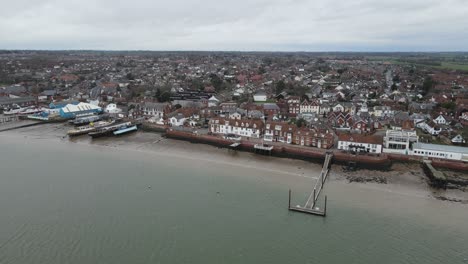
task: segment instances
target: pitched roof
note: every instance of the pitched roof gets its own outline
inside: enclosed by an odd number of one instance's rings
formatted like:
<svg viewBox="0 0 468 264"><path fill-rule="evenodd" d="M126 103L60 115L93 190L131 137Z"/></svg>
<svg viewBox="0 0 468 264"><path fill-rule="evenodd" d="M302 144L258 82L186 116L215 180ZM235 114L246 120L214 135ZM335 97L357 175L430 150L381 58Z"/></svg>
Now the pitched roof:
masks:
<svg viewBox="0 0 468 264"><path fill-rule="evenodd" d="M382 144L383 142L383 137L375 136L371 136L355 134L339 134L338 137L339 141L343 141L360 143L377 144Z"/></svg>

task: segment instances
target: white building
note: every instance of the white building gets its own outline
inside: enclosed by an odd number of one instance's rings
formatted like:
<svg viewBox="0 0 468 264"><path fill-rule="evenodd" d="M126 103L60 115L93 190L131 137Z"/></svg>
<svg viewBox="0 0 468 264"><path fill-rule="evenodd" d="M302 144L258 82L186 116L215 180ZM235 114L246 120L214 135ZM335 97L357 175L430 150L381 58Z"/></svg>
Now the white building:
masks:
<svg viewBox="0 0 468 264"><path fill-rule="evenodd" d="M164 117L164 114L168 112L170 108L169 104L165 103L161 103L145 102L141 107L142 113L144 116L149 117L155 119L159 119Z"/></svg>
<svg viewBox="0 0 468 264"><path fill-rule="evenodd" d="M416 131L392 130L387 130L383 140L383 152L386 153L409 154L411 151L411 145L418 142L418 137Z"/></svg>
<svg viewBox="0 0 468 264"><path fill-rule="evenodd" d="M431 122L422 122L418 124L418 128L419 127L425 131L425 132L434 136L438 136L442 130L441 128L436 125L433 121L429 121Z"/></svg>
<svg viewBox="0 0 468 264"><path fill-rule="evenodd" d="M439 115L437 118L433 119L434 123L441 125L445 125L447 123L447 119L442 115Z"/></svg>
<svg viewBox="0 0 468 264"><path fill-rule="evenodd" d="M451 142L457 144L461 144L465 143L465 139L459 134L457 135L453 138L452 137Z"/></svg>
<svg viewBox="0 0 468 264"><path fill-rule="evenodd" d="M172 126L183 126L185 122L187 119L183 114L179 113L178 114L169 118L169 124Z"/></svg>
<svg viewBox="0 0 468 264"><path fill-rule="evenodd" d="M213 96L209 98L208 101L208 107L218 106L217 105L219 104L219 100L214 96Z"/></svg>
<svg viewBox="0 0 468 264"><path fill-rule="evenodd" d="M264 124L262 120L256 119L258 120L248 119L234 120L228 119L218 118L214 118L210 120L210 132L218 134L233 134L246 137L250 137L259 138L263 132Z"/></svg>
<svg viewBox="0 0 468 264"><path fill-rule="evenodd" d="M112 103L112 104L107 105L104 111L107 113L113 114L117 114L122 112L122 109L118 108L117 105Z"/></svg>
<svg viewBox="0 0 468 264"><path fill-rule="evenodd" d="M430 144L420 143L414 143L412 154L416 156L420 156L430 158L434 158L454 160L463 161L468 162L468 148L464 147L451 146L447 145Z"/></svg>
<svg viewBox="0 0 468 264"><path fill-rule="evenodd" d="M319 113L320 111L320 106L318 102L316 101L309 102L306 100L305 100L301 103L300 108L300 113Z"/></svg>
<svg viewBox="0 0 468 264"><path fill-rule="evenodd" d="M343 112L345 111L345 107L343 105L339 104L336 105L332 107L334 108L332 108L334 112Z"/></svg>
<svg viewBox="0 0 468 264"><path fill-rule="evenodd" d="M254 101L257 102L263 102L267 101L267 96L265 92L264 91L260 91L256 93L253 97L254 97Z"/></svg>
<svg viewBox="0 0 468 264"><path fill-rule="evenodd" d="M347 151L360 152L373 153L377 154L382 153L382 138L374 136L368 136L357 134L341 134L337 137L339 138L338 145L338 149Z"/></svg>
<svg viewBox="0 0 468 264"><path fill-rule="evenodd" d="M376 117L383 117L385 116L390 117L394 115L394 110L390 109L392 108L388 106L376 106L370 111L369 112L370 114L375 116Z"/></svg>

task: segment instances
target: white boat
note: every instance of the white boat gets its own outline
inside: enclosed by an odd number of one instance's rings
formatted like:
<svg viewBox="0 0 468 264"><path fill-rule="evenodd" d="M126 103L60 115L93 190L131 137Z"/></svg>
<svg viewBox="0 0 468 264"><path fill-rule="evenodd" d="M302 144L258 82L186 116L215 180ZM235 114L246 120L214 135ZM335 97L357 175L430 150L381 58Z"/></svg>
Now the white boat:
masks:
<svg viewBox="0 0 468 264"><path fill-rule="evenodd" d="M42 112L42 109L34 107L27 107L25 108L13 108L6 111L4 111L4 115L29 115Z"/></svg>
<svg viewBox="0 0 468 264"><path fill-rule="evenodd" d="M114 135L120 135L131 132L136 131L137 131L137 126L135 125L131 126L124 126L113 132Z"/></svg>
<svg viewBox="0 0 468 264"><path fill-rule="evenodd" d="M42 112L42 109L37 108L33 107L35 108L27 108L22 111L21 111L17 114L22 115L29 115Z"/></svg>
<svg viewBox="0 0 468 264"><path fill-rule="evenodd" d="M19 108L15 109L10 109L6 111L3 112L4 115L14 115L18 114L23 111L27 109L25 108Z"/></svg>

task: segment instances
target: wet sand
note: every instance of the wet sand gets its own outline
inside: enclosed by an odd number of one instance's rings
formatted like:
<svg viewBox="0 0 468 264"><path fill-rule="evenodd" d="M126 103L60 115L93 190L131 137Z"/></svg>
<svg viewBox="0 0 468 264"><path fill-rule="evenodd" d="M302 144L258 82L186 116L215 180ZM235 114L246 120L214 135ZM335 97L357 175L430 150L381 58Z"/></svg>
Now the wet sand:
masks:
<svg viewBox="0 0 468 264"><path fill-rule="evenodd" d="M256 171L263 171L262 175L269 172L274 181L283 185L307 189L304 184L312 186L319 175L321 168L321 164L291 159L261 156L250 153L233 151L200 144L196 144L164 138L157 133L138 132L120 137L93 139L86 135L73 138L66 137L66 131L73 127L62 124L46 124L37 127L23 128L12 131L2 132L0 136L4 138L8 137L17 138L21 137L28 140L35 140L40 139L47 142L69 144L71 148L82 147L92 147L107 152L114 152L129 151L130 156L133 150L142 153L147 153L152 156L162 156L195 161L201 166L208 166L225 167L229 169L242 168L252 170L252 178ZM328 181L341 185L347 185L364 190L370 190L412 197L443 200L448 203L455 201L463 204L468 203L468 193L460 190L451 189L447 190L434 190L428 184L428 180L419 164L409 163L394 163L390 171L383 171L359 170L352 172L345 172L340 165L333 165Z"/></svg>

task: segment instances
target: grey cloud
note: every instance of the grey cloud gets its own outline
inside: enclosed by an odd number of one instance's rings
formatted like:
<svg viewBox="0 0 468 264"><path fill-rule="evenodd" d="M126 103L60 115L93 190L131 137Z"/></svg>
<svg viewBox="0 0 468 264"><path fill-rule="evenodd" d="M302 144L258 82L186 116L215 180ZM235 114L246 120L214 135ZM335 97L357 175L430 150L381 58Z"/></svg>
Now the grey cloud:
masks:
<svg viewBox="0 0 468 264"><path fill-rule="evenodd" d="M468 45L468 5L462 0L435 1L431 0L397 0L387 1L365 0L348 1L326 0L292 0L288 1L276 0L247 0L227 1L206 0L202 1L188 0L174 0L170 1L154 0L115 1L107 0L51 0L33 1L17 0L3 4L5 8L0 11L0 49L138 49L161 50L378 50L465 50Z"/></svg>

